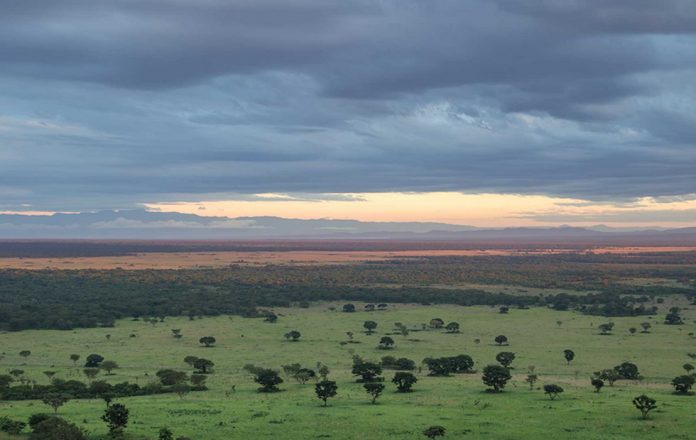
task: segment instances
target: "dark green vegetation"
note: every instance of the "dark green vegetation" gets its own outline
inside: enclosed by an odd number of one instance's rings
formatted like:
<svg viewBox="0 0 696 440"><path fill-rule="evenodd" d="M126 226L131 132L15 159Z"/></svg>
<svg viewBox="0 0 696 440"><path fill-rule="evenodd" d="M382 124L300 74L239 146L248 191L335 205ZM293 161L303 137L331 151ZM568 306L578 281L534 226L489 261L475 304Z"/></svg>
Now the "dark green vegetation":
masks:
<svg viewBox="0 0 696 440"><path fill-rule="evenodd" d="M688 282L696 278L696 252L620 255L567 254L526 256L432 257L353 265L275 266L232 266L228 268L191 270L116 270L34 271L10 270L0 271L0 329L17 330L36 328L65 329L114 325L115 320L130 317L195 316L217 316L223 314L235 314L252 317L259 316L259 308L284 307L316 301L359 301L371 303L401 303L483 305L513 307L548 306L558 310L578 310L586 314L609 316L636 316L656 313L651 301L655 296L692 295L694 291ZM672 284L653 284L633 282L640 278L672 280ZM679 324L678 311L665 313L669 324ZM456 325L448 326L448 332L457 333Z"/></svg>

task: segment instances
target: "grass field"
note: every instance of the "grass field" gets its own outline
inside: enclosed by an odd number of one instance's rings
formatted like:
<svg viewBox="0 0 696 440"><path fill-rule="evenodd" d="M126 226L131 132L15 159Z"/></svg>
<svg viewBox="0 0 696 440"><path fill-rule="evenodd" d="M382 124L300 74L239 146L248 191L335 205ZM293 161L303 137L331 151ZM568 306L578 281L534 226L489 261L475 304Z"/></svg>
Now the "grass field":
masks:
<svg viewBox="0 0 696 440"><path fill-rule="evenodd" d="M154 372L165 367L190 371L182 359L189 354L214 360L216 366L208 381L209 392L191 392L182 399L173 394L117 399L131 410L131 420L126 431L131 439L156 439L159 428L168 425L176 436L188 436L195 440L236 439L420 439L422 430L432 424L447 427L447 438L508 439L570 438L575 439L693 439L692 427L696 424L696 397L672 395L671 378L684 373L681 366L690 360L685 354L696 351L694 310L684 310L685 326L661 325L667 303L656 317L614 318L614 335L600 336L596 326L610 319L545 309L512 310L506 315L487 307L393 305L388 311L346 313L328 310L341 304L319 304L307 309L276 309L281 316L276 324L236 316L198 319L170 318L154 326L142 321L120 320L115 328L68 331L34 330L0 334L1 370L22 367L30 378L46 384L45 369L58 371L57 378L85 380L80 369L73 367L68 355L98 353L121 364L114 376L101 376L113 383L128 380L144 384L155 379ZM501 351L515 351L513 378L502 394L485 393L479 373L441 378L428 377L424 367L412 394L398 394L390 381L394 371L385 370L387 389L376 405L371 405L367 395L351 375L351 350L370 361L385 355L411 358L419 364L422 358L461 354L471 354L479 371ZM286 377L280 394L258 394L257 386L242 368L247 363L278 369L284 364L298 362L313 369L318 360L331 368L330 379L338 381L338 394L325 409L315 396L313 382L301 385ZM72 400L58 411L62 416L87 429L95 440L106 436L106 428L100 418L105 406L101 400ZM594 394L588 378L593 371L617 365L623 361L636 362L644 379L640 382L621 381ZM460 334L447 334L440 330L414 331L407 336L395 335L396 348L389 351L375 349L380 336L391 332L395 321L416 329L434 317L461 323ZM0 414L25 420L32 414L51 410L38 401L0 402ZM560 384L566 392L552 402L540 389L530 390L524 380L528 365L534 365L540 377L537 388L549 383ZM658 400L658 409L644 422L630 401L644 392ZM630 335L628 329L648 319L653 325L651 333ZM362 332L362 322L369 319L380 324L375 334L368 336ZM196 341L207 334L217 337L217 346L205 349ZM282 335L293 328L303 333L299 342L287 342ZM510 337L510 347L497 347L492 340L498 333ZM574 350L577 358L567 366L562 354L567 347ZM350 330L360 343L340 345ZM176 341L171 335L171 328L182 328L183 339ZM26 360L17 355L24 348L33 352ZM236 392L226 394L235 385Z"/></svg>

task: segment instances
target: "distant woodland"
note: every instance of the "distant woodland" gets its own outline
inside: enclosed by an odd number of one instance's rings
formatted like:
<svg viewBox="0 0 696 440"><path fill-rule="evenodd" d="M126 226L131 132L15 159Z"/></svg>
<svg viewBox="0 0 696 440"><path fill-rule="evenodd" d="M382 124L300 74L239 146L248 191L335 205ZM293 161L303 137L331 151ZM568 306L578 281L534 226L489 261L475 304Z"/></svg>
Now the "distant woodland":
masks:
<svg viewBox="0 0 696 440"><path fill-rule="evenodd" d="M288 265L238 266L216 269L174 270L96 270L44 271L0 270L0 329L13 331L34 328L67 329L82 327L112 326L117 319L133 317L156 317L181 315L193 317L226 314L258 316L267 309L283 306L305 306L314 301L354 301L358 302L481 305L516 307L545 306L561 310L577 310L589 314L607 316L629 316L655 313L653 303L661 297L672 295L693 295L696 290L696 252L626 255L589 255L571 254L531 256L437 257L347 265L294 266ZM473 288L467 284L523 287L514 292L493 288ZM661 279L669 282L655 285L634 280ZM550 289L544 293L527 291L523 288ZM566 293L553 292L562 288Z"/></svg>

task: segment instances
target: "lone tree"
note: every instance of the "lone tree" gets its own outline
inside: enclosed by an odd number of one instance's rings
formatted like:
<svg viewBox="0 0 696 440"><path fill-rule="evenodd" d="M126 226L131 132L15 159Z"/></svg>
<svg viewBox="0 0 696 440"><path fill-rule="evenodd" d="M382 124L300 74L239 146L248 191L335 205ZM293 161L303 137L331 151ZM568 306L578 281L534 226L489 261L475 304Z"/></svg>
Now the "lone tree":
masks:
<svg viewBox="0 0 696 440"><path fill-rule="evenodd" d="M324 402L323 406L326 407L327 405L327 400L332 397L336 396L337 392L337 385L335 381L324 380L319 382L315 385L315 392L318 398Z"/></svg>
<svg viewBox="0 0 696 440"><path fill-rule="evenodd" d="M460 324L457 322L449 322L445 327L447 333L459 333L460 329Z"/></svg>
<svg viewBox="0 0 696 440"><path fill-rule="evenodd" d="M510 364L514 361L515 357L515 353L511 352L501 352L496 355L496 361L498 362L504 367L509 369L510 368Z"/></svg>
<svg viewBox="0 0 696 440"><path fill-rule="evenodd" d="M378 397L380 397L385 388L385 385L378 383L365 383L363 386L367 394L368 394L372 397L371 404L375 404Z"/></svg>
<svg viewBox="0 0 696 440"><path fill-rule="evenodd" d="M297 342L301 336L300 332L296 330L293 330L285 334L284 337L288 340L293 342Z"/></svg>
<svg viewBox="0 0 696 440"><path fill-rule="evenodd" d="M489 365L484 368L483 373L482 380L484 384L492 388L492 392L501 392L506 385L507 381L511 379L510 373L508 369L502 366L498 365Z"/></svg>
<svg viewBox="0 0 696 440"><path fill-rule="evenodd" d="M120 435L127 425L129 417L129 411L123 404L115 403L108 406L105 411L101 419L106 423L110 433L114 437Z"/></svg>
<svg viewBox="0 0 696 440"><path fill-rule="evenodd" d="M204 336L199 339L199 343L204 345L206 347L211 347L215 345L216 341L215 337L209 336Z"/></svg>
<svg viewBox="0 0 696 440"><path fill-rule="evenodd" d="M651 398L644 394L634 398L632 402L637 409L641 412L643 420L648 418L648 413L653 410L657 408L656 400Z"/></svg>
<svg viewBox="0 0 696 440"><path fill-rule="evenodd" d="M691 374L691 371L695 370L693 365L689 363L685 363L682 367L688 373L686 374Z"/></svg>
<svg viewBox="0 0 696 440"><path fill-rule="evenodd" d="M20 356L26 359L27 358L31 355L31 351L27 350L23 350L19 352L19 354Z"/></svg>
<svg viewBox="0 0 696 440"><path fill-rule="evenodd" d="M431 319L429 324L431 328L438 329L442 328L444 325L444 321L440 318L434 318L432 319Z"/></svg>
<svg viewBox="0 0 696 440"><path fill-rule="evenodd" d="M638 368L635 364L628 362L624 362L613 369L617 372L621 379L632 380L640 380L641 378L639 373Z"/></svg>
<svg viewBox="0 0 696 440"><path fill-rule="evenodd" d="M114 361L110 360L106 360L101 363L100 368L104 370L106 370L108 375L112 375L112 370L120 368L119 367L119 365Z"/></svg>
<svg viewBox="0 0 696 440"><path fill-rule="evenodd" d="M533 389L534 385L538 380L538 376L537 374L530 371L525 379L525 380L529 385L531 390Z"/></svg>
<svg viewBox="0 0 696 440"><path fill-rule="evenodd" d="M441 437L445 435L446 430L444 427L440 426L432 426L430 427L429 427L423 431L423 435L431 439L438 437Z"/></svg>
<svg viewBox="0 0 696 440"><path fill-rule="evenodd" d="M395 342L394 341L391 337L387 336L384 336L380 339L378 348L384 350L393 348Z"/></svg>
<svg viewBox="0 0 696 440"><path fill-rule="evenodd" d="M668 325L679 325L683 324L683 320L680 314L681 310L679 307L674 307L670 308L669 313L666 315L664 323Z"/></svg>
<svg viewBox="0 0 696 440"><path fill-rule="evenodd" d="M353 363L352 374L361 377L357 382L372 382L382 380L378 377L382 372L382 367L378 364L371 362L367 362L360 360Z"/></svg>
<svg viewBox="0 0 696 440"><path fill-rule="evenodd" d="M591 381L591 385L595 388L595 392L598 393L599 393L601 389L604 385L604 381L598 378L592 378Z"/></svg>
<svg viewBox="0 0 696 440"><path fill-rule="evenodd" d="M85 368L83 369L83 373L90 381L92 380L99 374L100 370L99 368Z"/></svg>
<svg viewBox="0 0 696 440"><path fill-rule="evenodd" d="M368 335L372 334L375 329L377 328L378 324L374 321L369 320L364 322L363 326L366 330L366 332Z"/></svg>
<svg viewBox="0 0 696 440"><path fill-rule="evenodd" d="M696 378L692 375L682 375L674 378L671 383L675 388L675 394L689 394L692 387L696 381Z"/></svg>
<svg viewBox="0 0 696 440"><path fill-rule="evenodd" d="M277 392L281 390L278 387L279 384L283 383L283 380L275 370L262 368L255 373L254 381L262 386L258 390L259 392L268 393Z"/></svg>
<svg viewBox="0 0 696 440"><path fill-rule="evenodd" d="M70 356L70 360L72 361L74 366L76 366L77 361L80 359L80 355L78 354L71 354Z"/></svg>
<svg viewBox="0 0 696 440"><path fill-rule="evenodd" d="M414 374L407 372L396 372L392 380L392 381L397 387L397 391L403 393L412 391L412 387L418 380Z"/></svg>
<svg viewBox="0 0 696 440"><path fill-rule="evenodd" d="M604 323L599 325L598 327L600 331L600 334L605 335L610 335L614 327L614 323L612 322L608 322L610 323Z"/></svg>
<svg viewBox="0 0 696 440"><path fill-rule="evenodd" d="M504 335L497 335L494 340L496 344L500 346L503 345L508 345L508 338Z"/></svg>
<svg viewBox="0 0 696 440"><path fill-rule="evenodd" d="M90 368L98 368L104 360L104 359L101 355L95 354L91 354L86 358L85 367Z"/></svg>
<svg viewBox="0 0 696 440"><path fill-rule="evenodd" d="M564 356L566 360L568 365L574 360L575 356L575 354L573 350L569 349L565 349L564 352Z"/></svg>
<svg viewBox="0 0 696 440"><path fill-rule="evenodd" d="M305 384L308 380L316 378L316 374L313 370L306 368L301 368L292 376L299 382L297 383Z"/></svg>
<svg viewBox="0 0 696 440"><path fill-rule="evenodd" d="M207 359L202 358L198 358L194 361L193 366L199 374L207 374L211 372L213 367L214 367L214 362L211 361Z"/></svg>
<svg viewBox="0 0 696 440"><path fill-rule="evenodd" d="M49 406L53 409L54 413L57 413L58 409L70 400L70 396L65 394L53 393L45 394L42 400L43 403Z"/></svg>
<svg viewBox="0 0 696 440"><path fill-rule="evenodd" d="M557 398L560 393L564 392L563 388L555 384L546 384L548 385L544 385L544 392L549 396L551 400L555 400L555 398Z"/></svg>
<svg viewBox="0 0 696 440"><path fill-rule="evenodd" d="M175 329L171 329L172 335L175 339L180 339L183 337L181 333L181 329L177 329L179 328Z"/></svg>
<svg viewBox="0 0 696 440"><path fill-rule="evenodd" d="M640 333L649 333L650 327L651 329L651 324L648 322L643 322L640 324L643 329L644 330Z"/></svg>

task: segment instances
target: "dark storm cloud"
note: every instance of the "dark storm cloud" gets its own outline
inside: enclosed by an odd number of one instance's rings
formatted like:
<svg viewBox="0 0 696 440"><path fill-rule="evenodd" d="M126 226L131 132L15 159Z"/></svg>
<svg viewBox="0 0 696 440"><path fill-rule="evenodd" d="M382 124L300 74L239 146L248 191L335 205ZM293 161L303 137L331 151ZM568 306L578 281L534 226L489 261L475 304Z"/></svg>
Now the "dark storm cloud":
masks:
<svg viewBox="0 0 696 440"><path fill-rule="evenodd" d="M606 200L696 193L694 129L696 57L696 5L693 1L603 0L370 1L288 0L229 1L215 0L52 1L12 0L0 7L0 204L14 210L27 203L34 209L88 209L132 206L139 202L206 199L264 192L327 193L385 191L475 191L536 193Z"/></svg>

